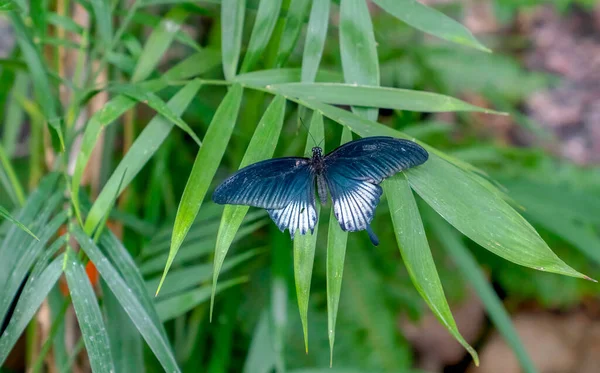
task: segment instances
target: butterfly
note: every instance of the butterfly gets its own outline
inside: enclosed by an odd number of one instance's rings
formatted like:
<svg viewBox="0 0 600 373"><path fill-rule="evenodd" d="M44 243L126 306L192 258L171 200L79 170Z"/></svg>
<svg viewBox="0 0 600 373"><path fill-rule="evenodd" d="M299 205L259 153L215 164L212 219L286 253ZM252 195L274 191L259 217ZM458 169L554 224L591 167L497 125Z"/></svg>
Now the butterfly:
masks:
<svg viewBox="0 0 600 373"><path fill-rule="evenodd" d="M351 232L366 230L372 243L377 246L379 241L370 225L383 191L379 184L386 178L406 169L423 164L428 158L428 152L415 142L391 137L367 137L346 143L324 156L320 147L312 147L312 158L298 157L289 157L269 159L244 167L221 183L215 190L212 196L214 202L220 204L247 205L266 209L272 219L281 231L289 230L292 240L297 231L305 235L310 229L312 233L317 222L317 213L315 205L315 186L322 206L327 203L329 190L333 204L334 214L342 230Z"/></svg>

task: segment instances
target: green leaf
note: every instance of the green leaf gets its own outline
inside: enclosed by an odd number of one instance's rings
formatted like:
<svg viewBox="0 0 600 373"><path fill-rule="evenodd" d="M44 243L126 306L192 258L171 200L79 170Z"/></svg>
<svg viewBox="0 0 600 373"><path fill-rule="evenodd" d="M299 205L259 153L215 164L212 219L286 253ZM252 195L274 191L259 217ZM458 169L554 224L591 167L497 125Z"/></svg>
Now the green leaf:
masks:
<svg viewBox="0 0 600 373"><path fill-rule="evenodd" d="M209 284L174 296L157 302L156 307L158 313L162 321L167 321L182 315L193 309L203 303L210 300L212 288ZM218 285L216 291L219 292L231 287L247 281L246 277L224 281Z"/></svg>
<svg viewBox="0 0 600 373"><path fill-rule="evenodd" d="M377 52L377 44L375 40L370 14L365 0L341 0L340 5L340 27L339 32L341 60L346 83L375 86L379 86L380 82L379 69L379 64ZM376 121L378 117L378 109L371 109L353 107L352 110L370 120Z"/></svg>
<svg viewBox="0 0 600 373"><path fill-rule="evenodd" d="M203 144L190 127L161 99L158 96L144 88L137 85L121 85L112 88L113 91L123 94L149 106L161 115L166 119L173 122L190 136L196 142L199 147Z"/></svg>
<svg viewBox="0 0 600 373"><path fill-rule="evenodd" d="M269 312L264 310L254 330L247 356L244 363L243 373L271 373L275 365L275 358L276 354L273 348L273 344L271 339L271 335L269 321Z"/></svg>
<svg viewBox="0 0 600 373"><path fill-rule="evenodd" d="M62 272L63 253L49 265L40 273L35 277L31 276L28 280L19 299L14 312L6 329L0 339L0 365L1 367L14 346L52 288L56 283Z"/></svg>
<svg viewBox="0 0 600 373"><path fill-rule="evenodd" d="M7 211L4 207L0 206L0 216L10 221L25 232L37 240L39 240L35 235L35 234L30 231L26 226L13 217L12 216L9 211Z"/></svg>
<svg viewBox="0 0 600 373"><path fill-rule="evenodd" d="M308 353L308 323L307 319L310 288L318 228L316 224L314 232L303 235L297 233L294 239L293 249L294 257L294 269L295 281L299 311L303 329L306 350ZM312 156L312 148L318 145L324 138L324 131L323 118L320 113L314 112L311 121L304 154L307 156ZM321 206L317 205L317 217L319 214Z"/></svg>
<svg viewBox="0 0 600 373"><path fill-rule="evenodd" d="M338 105L355 105L421 112L436 112L469 111L497 114L504 114L489 109L481 108L451 97L439 94L428 92L385 87L381 87L361 85L330 83L288 83L284 84L271 84L268 88L284 95Z"/></svg>
<svg viewBox="0 0 600 373"><path fill-rule="evenodd" d="M20 15L15 12L10 12L11 23L21 51L29 70L33 84L34 92L38 102L42 108L45 117L49 124L56 132L62 149L64 149L64 140L57 111L57 104L55 100L56 94L54 94L49 81L47 72L41 54L37 48L29 31L23 22Z"/></svg>
<svg viewBox="0 0 600 373"><path fill-rule="evenodd" d="M479 42L467 28L442 13L415 0L372 0L381 8L395 17L410 25L422 31L452 42L468 46L487 52L492 52Z"/></svg>
<svg viewBox="0 0 600 373"><path fill-rule="evenodd" d="M187 79L201 75L213 69L221 63L221 56L218 50L207 49L203 49L188 57L170 69L163 77L165 80L182 80Z"/></svg>
<svg viewBox="0 0 600 373"><path fill-rule="evenodd" d="M534 269L588 279L588 277L574 270L557 257L529 223L502 199L500 192L495 192L483 185L469 173L430 153L430 159L423 165L406 171L410 185L434 210L461 232L480 245L506 260Z"/></svg>
<svg viewBox="0 0 600 373"><path fill-rule="evenodd" d="M166 372L180 372L168 341L162 329L162 325L152 315L143 304L138 295L133 292L136 290L126 283L118 272L93 242L79 227L75 227L73 231L73 235L84 251L95 265L99 273L118 300L122 307L127 313Z"/></svg>
<svg viewBox="0 0 600 373"><path fill-rule="evenodd" d="M204 144L199 150L180 202L175 220L169 254L161 282L157 290L157 295L172 263L202 204L203 200L226 149L236 121L242 97L243 89L238 85L233 85L219 106L208 129L204 138Z"/></svg>
<svg viewBox="0 0 600 373"><path fill-rule="evenodd" d="M295 47L301 31L307 13L309 8L310 0L296 0L291 3L286 15L284 27L279 46L279 48L276 60L276 64L280 67L284 65L293 51Z"/></svg>
<svg viewBox="0 0 600 373"><path fill-rule="evenodd" d="M107 182L90 210L85 225L85 230L91 234L102 219L112 207L111 201L125 189L158 149L173 128L174 123L157 114L148 124L136 139ZM181 115L197 93L201 86L200 81L191 81L169 100L167 104L172 112L176 115ZM73 188L80 183L73 182ZM75 192L71 197L75 199ZM119 188L121 178L123 179Z"/></svg>
<svg viewBox="0 0 600 373"><path fill-rule="evenodd" d="M90 0L96 22L95 23L96 29L98 33L99 37L104 48L109 49L112 41L113 32L112 21L111 3L107 1L103 0Z"/></svg>
<svg viewBox="0 0 600 373"><path fill-rule="evenodd" d="M399 174L384 182L384 190L387 197L393 225L400 252L408 272L415 287L436 317L450 333L471 355L476 366L479 366L479 358L475 351L460 334L447 302L432 256L416 201L404 174Z"/></svg>
<svg viewBox="0 0 600 373"><path fill-rule="evenodd" d="M543 271L558 273L591 280L590 278L574 270L557 257L528 222L503 200L504 196L501 192L477 175L443 158L443 153L425 145L429 152L430 158L424 165L405 171L412 188L441 215L465 235L492 252L512 262ZM348 127L361 137L378 136L388 136L411 139L404 134L379 123L366 120L348 111L314 101L307 101L306 104L337 122Z"/></svg>
<svg viewBox="0 0 600 373"><path fill-rule="evenodd" d="M302 73L301 69L295 68L283 68L279 69L260 70L239 75L235 78L235 81L243 84L259 86L268 86L273 84L284 83L299 82L301 78ZM338 82L344 81L340 73L329 71L318 71L316 77L317 81Z"/></svg>
<svg viewBox="0 0 600 373"><path fill-rule="evenodd" d="M333 208L331 208L328 233L327 248L326 279L327 277L327 304L328 326L328 334L330 349L330 367L332 366L333 356L333 349L335 338L335 329L341 289L348 233L342 230L335 216ZM352 133L346 126L342 133L341 145L346 143L352 141Z"/></svg>
<svg viewBox="0 0 600 373"><path fill-rule="evenodd" d="M327 36L327 31L329 22L330 4L330 0L323 0L319 1L313 1L308 25L304 47L302 63L302 82L314 82L322 56Z"/></svg>
<svg viewBox="0 0 600 373"><path fill-rule="evenodd" d="M239 167L240 169L249 165L272 157L276 147L283 123L285 111L286 99L277 94L265 112L258 124ZM220 226L217 236L217 241L215 249L213 281L213 291L211 295L210 317L211 321L214 302L214 294L216 289L217 281L223 262L242 222L249 208L248 206L242 206L226 205L224 208Z"/></svg>
<svg viewBox="0 0 600 373"><path fill-rule="evenodd" d="M91 367L94 372L101 372L111 373L115 371L111 353L109 340L98 303L92 286L88 278L85 270L83 266L76 257L75 253L71 251L67 251L67 255L65 273L73 304L87 352Z"/></svg>
<svg viewBox="0 0 600 373"><path fill-rule="evenodd" d="M141 373L145 371L144 367L143 344L142 337L129 317L120 304L118 300L110 290L103 280L101 281L103 298L103 308L106 319L111 321L107 325L107 329L111 347L111 351L116 369L115 372L122 373Z"/></svg>
<svg viewBox="0 0 600 373"><path fill-rule="evenodd" d="M500 300L482 272L477 263L455 232L445 223L438 218L429 219L429 220L441 244L448 252L462 274L470 283L485 306L488 315L515 354L524 372L531 373L536 373L537 371L518 335L513 325L510 317Z"/></svg>
<svg viewBox="0 0 600 373"><path fill-rule="evenodd" d="M73 205L76 213L79 220L82 221L81 211L79 199L79 193L81 181L88 162L96 143L100 137L103 128L109 125L134 106L136 102L130 98L122 95L114 98L103 106L103 107L92 115L87 124L82 138L80 151L77 157L71 183L71 196Z"/></svg>
<svg viewBox="0 0 600 373"><path fill-rule="evenodd" d="M260 2L254 25L252 31L250 39L248 43L247 51L242 64L241 71L243 73L250 71L262 56L269 41L274 28L279 16L282 0L260 0Z"/></svg>
<svg viewBox="0 0 600 373"><path fill-rule="evenodd" d="M222 40L221 45L223 69L226 80L230 81L235 77L239 61L246 4L246 0L223 0L221 7L221 36Z"/></svg>
<svg viewBox="0 0 600 373"><path fill-rule="evenodd" d="M14 153L22 127L24 123L24 112L22 108L18 103L16 97L26 97L29 86L29 78L27 72L20 71L15 74L14 83L11 88L9 83L4 80L9 78L10 73L7 67L3 66L2 73L2 80L0 80L0 85L4 86L9 91L1 95L6 97L6 101L0 96L0 101L5 103L5 115L1 114L3 110L0 110L0 118L4 118L3 126L2 141L8 157L12 157Z"/></svg>
<svg viewBox="0 0 600 373"><path fill-rule="evenodd" d="M13 0L0 0L0 12L16 11L21 10Z"/></svg>
<svg viewBox="0 0 600 373"><path fill-rule="evenodd" d="M182 6L178 6L171 9L164 17L148 38L141 55L138 60L135 70L131 79L134 83L144 80L149 76L156 67L171 44L173 40L181 28L181 26L189 14ZM94 0L98 2L103 0Z"/></svg>

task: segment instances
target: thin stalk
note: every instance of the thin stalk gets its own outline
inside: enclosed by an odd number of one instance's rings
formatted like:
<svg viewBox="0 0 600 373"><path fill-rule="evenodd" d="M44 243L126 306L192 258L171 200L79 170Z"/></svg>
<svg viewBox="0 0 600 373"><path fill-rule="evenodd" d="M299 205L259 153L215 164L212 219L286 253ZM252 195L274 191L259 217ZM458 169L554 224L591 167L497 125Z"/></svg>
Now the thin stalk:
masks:
<svg viewBox="0 0 600 373"><path fill-rule="evenodd" d="M14 193L17 199L20 206L23 206L25 199L23 188L20 182L4 149L0 143L0 162L3 167L5 172L9 179Z"/></svg>

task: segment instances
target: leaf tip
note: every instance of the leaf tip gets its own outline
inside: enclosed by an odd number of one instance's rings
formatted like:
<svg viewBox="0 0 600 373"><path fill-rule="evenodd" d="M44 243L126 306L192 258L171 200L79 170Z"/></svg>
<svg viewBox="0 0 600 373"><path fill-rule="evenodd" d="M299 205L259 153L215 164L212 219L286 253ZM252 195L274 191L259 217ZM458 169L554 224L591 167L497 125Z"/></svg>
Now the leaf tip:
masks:
<svg viewBox="0 0 600 373"><path fill-rule="evenodd" d="M598 281L586 275L583 275L583 278L586 280L596 283L598 283Z"/></svg>

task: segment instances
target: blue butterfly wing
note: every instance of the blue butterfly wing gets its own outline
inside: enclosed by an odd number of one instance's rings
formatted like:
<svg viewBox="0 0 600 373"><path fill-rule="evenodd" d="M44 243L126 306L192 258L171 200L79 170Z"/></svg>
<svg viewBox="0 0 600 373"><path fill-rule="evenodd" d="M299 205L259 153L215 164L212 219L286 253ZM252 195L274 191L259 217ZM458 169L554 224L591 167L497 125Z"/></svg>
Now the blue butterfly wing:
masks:
<svg viewBox="0 0 600 373"><path fill-rule="evenodd" d="M317 220L317 216L315 207L314 184L315 177L309 164L309 158L287 157L266 160L248 166L240 170L226 180L215 189L212 198L214 202L222 204L247 205L266 209L273 220L282 231L289 229L292 238L297 230L304 234L309 230L313 230Z"/></svg>
<svg viewBox="0 0 600 373"><path fill-rule="evenodd" d="M342 229L346 231L352 231L367 230L374 244L379 243L369 225L373 218L375 209L379 202L383 191L379 185L384 179L404 170L424 163L428 158L427 151L414 142L390 137L368 137L344 144L325 157L325 177L333 202L334 214Z"/></svg>

